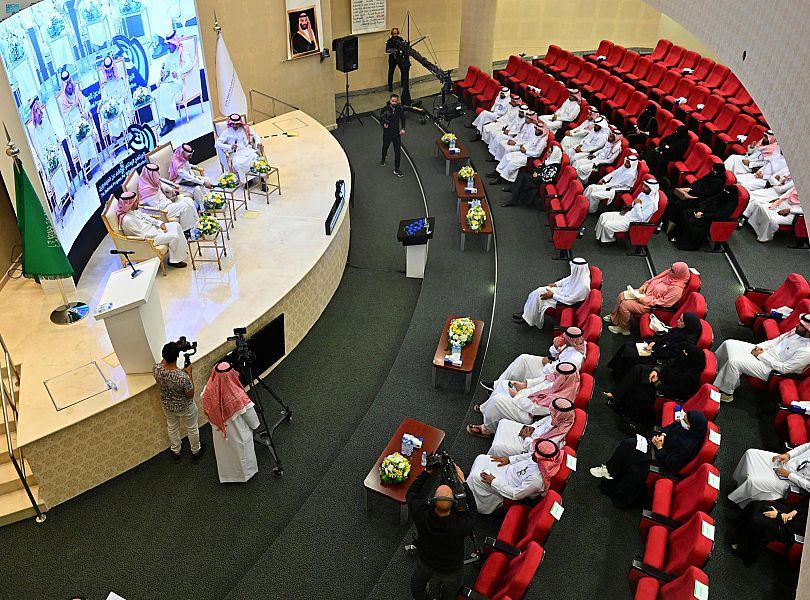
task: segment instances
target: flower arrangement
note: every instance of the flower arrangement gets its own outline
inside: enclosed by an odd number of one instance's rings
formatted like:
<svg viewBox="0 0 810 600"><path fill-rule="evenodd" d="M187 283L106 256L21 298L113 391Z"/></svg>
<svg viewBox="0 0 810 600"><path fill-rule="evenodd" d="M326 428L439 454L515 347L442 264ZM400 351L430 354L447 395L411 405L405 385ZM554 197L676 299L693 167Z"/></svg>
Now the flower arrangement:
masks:
<svg viewBox="0 0 810 600"><path fill-rule="evenodd" d="M407 480L411 469L410 461L397 451L383 459L380 469L380 478L383 483L401 483Z"/></svg>
<svg viewBox="0 0 810 600"><path fill-rule="evenodd" d="M461 180L469 179L473 178L476 174L474 170L471 166L468 165L461 168L458 173L458 178Z"/></svg>
<svg viewBox="0 0 810 600"><path fill-rule="evenodd" d="M87 3L82 7L81 14L83 19L86 23L91 24L98 22L102 19L102 15L101 8L97 4L93 3Z"/></svg>
<svg viewBox="0 0 810 600"><path fill-rule="evenodd" d="M268 164L266 160L262 158L258 158L252 165L250 170L254 173L261 174L265 174L269 173L272 167Z"/></svg>
<svg viewBox="0 0 810 600"><path fill-rule="evenodd" d="M441 142L444 144L450 146L451 142L457 140L457 136L455 134L451 133L445 133L441 138Z"/></svg>
<svg viewBox="0 0 810 600"><path fill-rule="evenodd" d="M122 15L131 15L136 14L141 12L142 8L142 3L138 0L122 0L120 7L120 11Z"/></svg>
<svg viewBox="0 0 810 600"><path fill-rule="evenodd" d="M473 339L475 332L475 323L469 318L465 317L463 318L456 318L451 321L448 333L448 342L451 347L456 344L462 347L469 343Z"/></svg>
<svg viewBox="0 0 810 600"><path fill-rule="evenodd" d="M5 46L10 65L15 65L25 57L24 37L20 32L9 27L8 29L4 30L0 40L0 45Z"/></svg>
<svg viewBox="0 0 810 600"><path fill-rule="evenodd" d="M239 184L239 180L236 174L228 172L223 174L217 179L219 187L226 189L233 189L237 188Z"/></svg>
<svg viewBox="0 0 810 600"><path fill-rule="evenodd" d="M108 121L114 120L120 113L120 109L117 102L110 100L103 102L101 113L103 118Z"/></svg>
<svg viewBox="0 0 810 600"><path fill-rule="evenodd" d="M133 95L133 101L136 108L142 107L151 102L152 96L146 88L142 87L138 87L135 91Z"/></svg>
<svg viewBox="0 0 810 600"><path fill-rule="evenodd" d="M216 236L220 230L220 225L217 219L209 215L201 215L198 220L197 224L197 228L200 234L203 238L210 239Z"/></svg>
<svg viewBox="0 0 810 600"><path fill-rule="evenodd" d="M46 29L47 34L51 39L55 39L61 36L65 29L65 23L63 17L56 13L52 13L50 17L49 23Z"/></svg>
<svg viewBox="0 0 810 600"><path fill-rule="evenodd" d="M479 203L474 203L470 205L466 215L466 221L470 229L475 232L480 231L486 221L486 213Z"/></svg>
<svg viewBox="0 0 810 600"><path fill-rule="evenodd" d="M45 152L45 166L47 171L47 175L51 175L60 165L60 150L58 146L52 145L47 148Z"/></svg>
<svg viewBox="0 0 810 600"><path fill-rule="evenodd" d="M225 204L225 199L223 194L215 192L210 192L205 194L203 198L203 206L205 210L219 210L223 208Z"/></svg>
<svg viewBox="0 0 810 600"><path fill-rule="evenodd" d="M86 139L90 132L90 126L89 122L85 119L81 119L76 126L76 139L78 143L82 142Z"/></svg>

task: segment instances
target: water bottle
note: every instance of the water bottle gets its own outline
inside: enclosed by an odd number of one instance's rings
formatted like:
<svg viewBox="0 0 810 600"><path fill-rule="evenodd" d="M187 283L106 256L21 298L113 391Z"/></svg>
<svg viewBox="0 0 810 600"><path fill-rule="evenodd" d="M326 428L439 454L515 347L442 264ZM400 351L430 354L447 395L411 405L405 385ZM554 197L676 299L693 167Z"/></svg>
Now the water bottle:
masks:
<svg viewBox="0 0 810 600"><path fill-rule="evenodd" d="M421 457L421 464L423 468L426 467L427 463L427 454L423 449Z"/></svg>

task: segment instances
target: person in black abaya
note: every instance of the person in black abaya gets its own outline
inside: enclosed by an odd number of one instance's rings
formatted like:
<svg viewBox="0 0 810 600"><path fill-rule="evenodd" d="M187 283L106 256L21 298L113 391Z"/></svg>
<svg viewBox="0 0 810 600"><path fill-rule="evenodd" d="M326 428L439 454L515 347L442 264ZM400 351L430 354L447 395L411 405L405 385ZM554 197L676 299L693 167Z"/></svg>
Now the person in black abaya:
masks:
<svg viewBox="0 0 810 600"><path fill-rule="evenodd" d="M629 342L622 345L607 365L613 371L613 378L617 381L621 381L631 368L637 365L665 364L676 357L687 345L696 345L701 333L700 317L695 312L685 312L681 316L675 326L668 331L656 334L654 338L646 344L649 355L640 356L636 342Z"/></svg>
<svg viewBox="0 0 810 600"><path fill-rule="evenodd" d="M663 179L666 174L667 166L672 162L682 160L689 145L689 133L688 128L684 125L680 125L669 135L661 138L657 147L646 151L643 158L650 169L650 172L657 176L659 180Z"/></svg>
<svg viewBox="0 0 810 600"><path fill-rule="evenodd" d="M699 249L709 234L711 225L715 221L728 220L737 208L739 197L739 190L734 184L726 187L721 193L702 199L693 210L685 211L681 223L672 232L672 240L678 249L688 251Z"/></svg>
<svg viewBox="0 0 810 600"><path fill-rule="evenodd" d="M705 366L705 356L702 350L693 345L686 345L667 364L655 366L640 364L631 368L613 393L604 392L608 406L616 411L624 418L628 430L633 433L648 430L653 426L655 419L654 405L657 393L667 398L688 399L696 392L700 384L700 376Z"/></svg>
<svg viewBox="0 0 810 600"><path fill-rule="evenodd" d="M696 209L697 205L704 199L720 194L725 186L726 170L723 163L716 163L707 174L697 180L688 188L675 188L670 195L670 199L663 217L666 227L667 234L671 234L674 229L682 224L685 214Z"/></svg>
<svg viewBox="0 0 810 600"><path fill-rule="evenodd" d="M808 506L806 502L798 504L791 504L781 501L754 501L749 503L735 521L735 527L731 530L732 553L741 558L746 566L751 566L765 547L772 542L780 542L787 545L793 544L794 534L804 536L807 518Z"/></svg>
<svg viewBox="0 0 810 600"><path fill-rule="evenodd" d="M705 415L701 411L692 410L647 440L641 436L629 437L620 443L607 463L590 469L592 475L601 479L600 490L611 498L612 504L618 508L640 507L648 503L648 497L646 479L653 460L667 473L676 474L697 455L704 442L708 425Z"/></svg>
<svg viewBox="0 0 810 600"><path fill-rule="evenodd" d="M651 102L637 118L636 126L625 136L630 146L637 149L645 145L647 140L651 137L656 137L658 134L658 123L656 118L657 110L657 105Z"/></svg>

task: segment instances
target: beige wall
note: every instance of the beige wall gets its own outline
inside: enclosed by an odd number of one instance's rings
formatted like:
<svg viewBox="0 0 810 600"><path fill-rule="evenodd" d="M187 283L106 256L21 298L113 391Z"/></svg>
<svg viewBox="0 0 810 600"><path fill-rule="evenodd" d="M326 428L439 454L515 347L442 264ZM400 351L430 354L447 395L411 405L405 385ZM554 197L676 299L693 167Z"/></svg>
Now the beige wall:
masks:
<svg viewBox="0 0 810 600"><path fill-rule="evenodd" d="M680 24L667 15L662 13L657 37L669 40L676 44L697 52L703 56L707 56L717 61L717 56L714 51L701 40L691 33Z"/></svg>
<svg viewBox="0 0 810 600"><path fill-rule="evenodd" d="M215 113L219 114L216 100L215 61L215 33L213 29L213 13L216 11L229 52L246 93L252 88L279 98L296 106L326 125L334 124L335 118L333 93L331 88L334 66L332 58L321 63L319 56L310 56L287 62L286 13L284 0L197 0L209 82L212 88ZM322 37L325 47L331 47L331 0L321 0L323 30Z"/></svg>
<svg viewBox="0 0 810 600"><path fill-rule="evenodd" d="M462 9L465 18L461 20L460 42L458 68L460 73L466 73L469 66L488 65L493 64L494 38L498 3L491 0L463 0Z"/></svg>
<svg viewBox="0 0 810 600"><path fill-rule="evenodd" d="M21 239L17 225L16 216L15 212L12 206L10 198L4 182L0 182L0 282L7 271L11 263L11 258L13 246L20 243Z"/></svg>

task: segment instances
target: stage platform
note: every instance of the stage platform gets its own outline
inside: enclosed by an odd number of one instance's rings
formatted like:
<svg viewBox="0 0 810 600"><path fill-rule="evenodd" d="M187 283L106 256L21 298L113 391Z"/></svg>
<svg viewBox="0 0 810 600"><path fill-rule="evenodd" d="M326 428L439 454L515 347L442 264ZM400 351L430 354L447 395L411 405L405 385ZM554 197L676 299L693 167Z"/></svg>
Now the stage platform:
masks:
<svg viewBox="0 0 810 600"><path fill-rule="evenodd" d="M280 169L282 195L272 195L269 204L258 193L252 196L249 209L257 214L247 215L241 209L226 245L228 253L219 272L216 263L199 263L196 270L167 268L167 276L158 275L157 282L169 340L183 335L200 343L194 360L194 381L199 395L214 363L233 347L226 339L235 327L247 326L249 335L280 314L285 313L287 353L299 343L325 309L341 280L348 253L350 229L348 202L332 235L326 237L323 224L334 202L335 180L346 180L348 199L352 185L348 159L338 143L326 128L300 110L255 125L256 132L263 137L268 162ZM168 447L165 423L152 374L125 375L117 361L103 323L92 317L109 274L121 265L109 252L113 243L106 237L91 259L70 299L88 302L92 315L73 326L56 326L49 321L50 310L61 303L58 296L46 296L38 284L25 280L10 280L0 292L0 328L14 360L22 365L17 439L38 481L40 499L50 508L100 484L153 457ZM56 378L66 382L64 399L90 397L58 410L44 382ZM104 388L104 378L114 381L118 389L93 393ZM219 175L217 165L207 175Z"/></svg>

